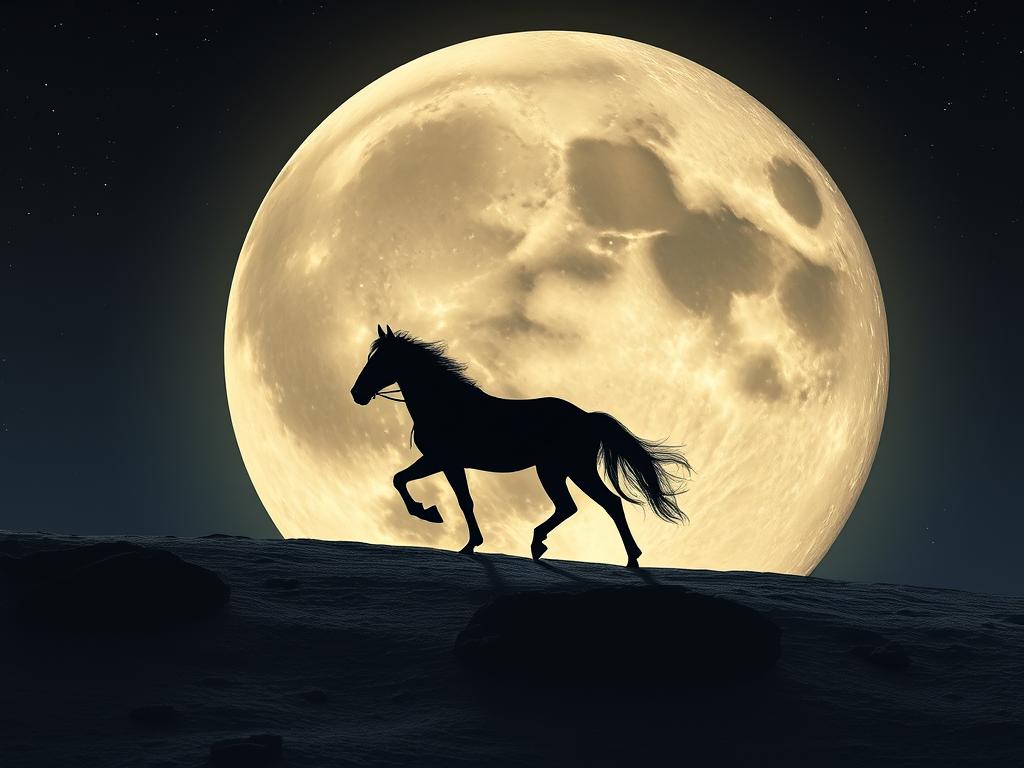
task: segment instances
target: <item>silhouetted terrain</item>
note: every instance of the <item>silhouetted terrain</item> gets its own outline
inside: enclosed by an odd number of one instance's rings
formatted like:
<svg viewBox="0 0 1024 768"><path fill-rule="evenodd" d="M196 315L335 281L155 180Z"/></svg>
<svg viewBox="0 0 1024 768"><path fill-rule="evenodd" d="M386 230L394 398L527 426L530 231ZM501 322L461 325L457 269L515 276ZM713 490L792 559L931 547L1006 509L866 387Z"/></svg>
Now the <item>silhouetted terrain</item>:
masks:
<svg viewBox="0 0 1024 768"><path fill-rule="evenodd" d="M5 663L0 710L0 761L6 766L397 765L656 764L793 765L1018 765L1024 763L1020 726L1024 716L1024 599L891 585L852 584L769 574L627 569L609 566L318 541L262 541L228 537L100 539L12 534L0 537L0 645Z"/></svg>

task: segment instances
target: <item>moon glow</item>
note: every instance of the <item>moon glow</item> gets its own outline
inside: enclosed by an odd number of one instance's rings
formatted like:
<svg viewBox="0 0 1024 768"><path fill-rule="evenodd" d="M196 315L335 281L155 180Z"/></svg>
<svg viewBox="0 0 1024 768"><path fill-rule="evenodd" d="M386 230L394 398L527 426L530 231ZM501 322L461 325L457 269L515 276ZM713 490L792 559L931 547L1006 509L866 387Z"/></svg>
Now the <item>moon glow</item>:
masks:
<svg viewBox="0 0 1024 768"><path fill-rule="evenodd" d="M527 32L477 39L431 53L384 75L345 102L306 139L281 171L257 212L239 256L226 316L225 375L231 417L245 465L264 505L283 536L459 548L466 528L453 494L441 475L409 485L417 500L440 507L446 523L434 526L408 516L390 478L420 455L408 445L411 421L403 405L379 399L360 409L348 394L380 322L448 346L485 390L502 397L559 396L591 411L608 411L641 436L681 444L697 473L680 501L691 525L674 527L627 505L627 517L649 566L809 573L828 550L853 509L871 467L883 421L888 383L888 340L881 292L868 246L843 195L810 150L770 111L735 85L688 59L632 40L578 32ZM552 509L532 471L509 474L468 473L486 550L528 555L532 530ZM549 558L621 562L621 541L603 511L570 485L580 511L548 537Z"/></svg>

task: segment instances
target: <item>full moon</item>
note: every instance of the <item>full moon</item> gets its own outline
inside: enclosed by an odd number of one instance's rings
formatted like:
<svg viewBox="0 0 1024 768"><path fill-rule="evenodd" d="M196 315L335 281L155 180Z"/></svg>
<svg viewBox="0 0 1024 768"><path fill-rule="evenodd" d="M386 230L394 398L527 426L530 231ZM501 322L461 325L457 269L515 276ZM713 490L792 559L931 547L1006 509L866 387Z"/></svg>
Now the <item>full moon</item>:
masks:
<svg viewBox="0 0 1024 768"><path fill-rule="evenodd" d="M412 424L404 405L378 398L362 409L348 395L380 322L430 341L441 340L485 391L505 398L560 396L589 411L608 411L642 437L682 445L696 472L680 502L691 524L670 525L629 504L626 514L648 566L809 573L824 556L851 513L871 467L883 421L888 386L888 339L881 291L870 253L853 213L824 167L781 121L742 89L690 60L640 42L597 34L551 31L480 38L431 53L389 72L347 100L312 132L282 169L256 213L238 259L226 314L225 375L231 417L245 465L265 507L283 536L459 548L467 531L453 493L441 475L410 484L417 500L438 506L446 522L435 526L410 516L392 485L392 475L420 456L409 440ZM467 473L487 551L528 555L533 527L551 514L551 502L530 470L511 474ZM609 517L572 486L580 511L548 537L549 557L622 563L622 545Z"/></svg>

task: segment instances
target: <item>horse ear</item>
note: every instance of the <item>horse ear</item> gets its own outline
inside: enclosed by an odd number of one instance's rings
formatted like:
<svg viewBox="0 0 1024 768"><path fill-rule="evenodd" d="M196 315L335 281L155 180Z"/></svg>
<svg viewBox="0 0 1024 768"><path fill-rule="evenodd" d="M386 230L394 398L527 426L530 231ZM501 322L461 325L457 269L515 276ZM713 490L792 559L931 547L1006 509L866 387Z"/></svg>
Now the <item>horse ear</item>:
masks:
<svg viewBox="0 0 1024 768"><path fill-rule="evenodd" d="M387 337L392 338L394 338L394 334L392 330L388 324L387 329Z"/></svg>
<svg viewBox="0 0 1024 768"><path fill-rule="evenodd" d="M385 335L385 333L381 326L378 323L377 327L378 337L382 339Z"/></svg>

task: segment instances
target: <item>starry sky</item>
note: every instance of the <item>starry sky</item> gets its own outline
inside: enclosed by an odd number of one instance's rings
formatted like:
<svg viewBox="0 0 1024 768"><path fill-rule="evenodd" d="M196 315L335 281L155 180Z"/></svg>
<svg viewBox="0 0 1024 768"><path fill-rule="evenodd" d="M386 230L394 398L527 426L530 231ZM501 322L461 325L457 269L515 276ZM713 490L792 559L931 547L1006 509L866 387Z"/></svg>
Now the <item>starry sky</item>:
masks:
<svg viewBox="0 0 1024 768"><path fill-rule="evenodd" d="M438 48L489 34L535 29L575 29L631 37L692 59L738 84L779 116L813 151L842 189L872 250L887 306L892 361L888 412L874 468L852 518L814 575L1024 594L1024 521L1013 480L1021 464L1017 317L1022 233L1024 44L1011 15L997 3L790 5L718 1L665 10L661 4L591 2L574 9L545 2L465 5L276 3L256 11L210 4L186 11L149 3L126 4L99 15L67 3L4 10L0 23L3 132L0 285L0 529L87 533L278 535L250 485L233 436L223 383L223 317L237 255L255 211L280 168L316 125L354 92L395 67Z"/></svg>

